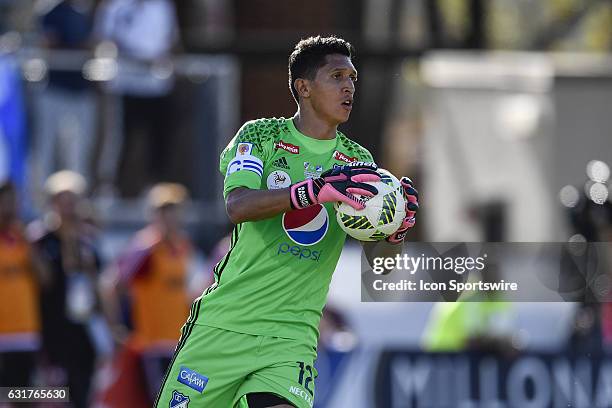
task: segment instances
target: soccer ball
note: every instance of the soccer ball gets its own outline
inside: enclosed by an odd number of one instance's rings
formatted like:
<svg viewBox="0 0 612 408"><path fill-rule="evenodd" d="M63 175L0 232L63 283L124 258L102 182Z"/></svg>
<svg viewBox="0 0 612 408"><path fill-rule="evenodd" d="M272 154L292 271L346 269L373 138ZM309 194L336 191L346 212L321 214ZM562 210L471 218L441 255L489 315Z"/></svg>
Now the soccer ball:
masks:
<svg viewBox="0 0 612 408"><path fill-rule="evenodd" d="M360 241L379 241L391 235L398 229L406 215L406 201L404 197L400 181L388 171L383 169L377 169L382 179L378 182L367 183L377 188L378 194L371 198L358 195L355 196L365 201L366 208L362 210L356 210L347 204L339 202L335 204L337 221L341 228L350 236Z"/></svg>

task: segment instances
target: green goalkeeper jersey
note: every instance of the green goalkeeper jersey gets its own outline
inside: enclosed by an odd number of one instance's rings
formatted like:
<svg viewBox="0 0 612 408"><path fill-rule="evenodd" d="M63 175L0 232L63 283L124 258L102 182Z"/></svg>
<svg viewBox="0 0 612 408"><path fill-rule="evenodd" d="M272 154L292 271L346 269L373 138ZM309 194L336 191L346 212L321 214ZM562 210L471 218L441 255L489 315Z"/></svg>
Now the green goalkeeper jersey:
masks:
<svg viewBox="0 0 612 408"><path fill-rule="evenodd" d="M216 284L206 291L199 303L196 323L247 334L279 337L299 340L315 346L318 336L318 326L332 277L347 234L337 224L333 203L327 203L300 210L292 211L259 221L241 223L233 229L230 251L214 268ZM223 151L220 158L220 171L225 175L224 196L237 187L256 189L280 189L305 179L318 177L325 170L354 161L372 162L372 155L368 151L339 132L330 140L320 140L309 137L299 132L291 119L273 118L247 122Z"/></svg>

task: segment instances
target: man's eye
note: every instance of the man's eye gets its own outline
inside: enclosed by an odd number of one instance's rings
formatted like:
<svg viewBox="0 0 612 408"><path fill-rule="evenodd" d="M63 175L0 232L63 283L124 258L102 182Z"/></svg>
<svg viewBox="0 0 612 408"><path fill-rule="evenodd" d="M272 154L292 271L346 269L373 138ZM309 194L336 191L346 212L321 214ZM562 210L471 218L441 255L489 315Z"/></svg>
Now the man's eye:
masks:
<svg viewBox="0 0 612 408"><path fill-rule="evenodd" d="M350 77L353 82L357 82L357 80L358 80L356 76L352 76Z"/></svg>

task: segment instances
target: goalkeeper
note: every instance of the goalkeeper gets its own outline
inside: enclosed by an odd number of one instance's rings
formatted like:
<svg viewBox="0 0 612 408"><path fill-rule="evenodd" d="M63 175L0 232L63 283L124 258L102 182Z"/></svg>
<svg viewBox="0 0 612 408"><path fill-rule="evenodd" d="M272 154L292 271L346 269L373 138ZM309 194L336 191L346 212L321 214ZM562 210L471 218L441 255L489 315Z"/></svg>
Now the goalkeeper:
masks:
<svg viewBox="0 0 612 408"><path fill-rule="evenodd" d="M299 107L293 118L261 119L245 123L221 154L220 169L225 176L224 191L227 212L235 226L228 254L214 267L215 282L193 305L156 402L156 407L213 407L217 408L312 407L315 395L314 382L317 375L314 365L319 322L331 279L347 235L336 222L332 203L342 201L359 210L365 206L353 194L376 195L376 188L366 183L380 180L370 152L338 131L336 126L348 120L353 105L357 73L351 61L353 53L350 43L335 37L311 37L298 43L289 58L289 87ZM418 194L407 177L402 182L407 200L407 216L397 232L386 239L391 243L402 243L408 229L413 226Z"/></svg>

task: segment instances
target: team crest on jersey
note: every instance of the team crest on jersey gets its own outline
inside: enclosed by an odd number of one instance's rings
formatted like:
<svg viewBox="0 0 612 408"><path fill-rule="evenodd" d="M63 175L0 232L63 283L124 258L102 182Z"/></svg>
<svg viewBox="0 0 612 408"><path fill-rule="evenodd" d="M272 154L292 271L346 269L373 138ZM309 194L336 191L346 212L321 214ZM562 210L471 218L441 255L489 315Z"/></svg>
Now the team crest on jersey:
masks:
<svg viewBox="0 0 612 408"><path fill-rule="evenodd" d="M300 147L296 145L279 140L275 145L275 149L281 149L286 151L292 154L299 154Z"/></svg>
<svg viewBox="0 0 612 408"><path fill-rule="evenodd" d="M172 394L172 398L169 404L169 408L188 408L190 400L188 396L183 395L183 394L176 390L173 390Z"/></svg>
<svg viewBox="0 0 612 408"><path fill-rule="evenodd" d="M251 155L253 144L251 143L239 143L237 147L237 150L236 155L239 156Z"/></svg>
<svg viewBox="0 0 612 408"><path fill-rule="evenodd" d="M304 162L304 174L305 178L315 178L320 177L321 173L323 172L323 168L322 165L313 165L309 162Z"/></svg>
<svg viewBox="0 0 612 408"><path fill-rule="evenodd" d="M329 227L329 217L326 208L319 204L304 209L296 210L285 213L282 218L282 224L283 228L290 239L297 244L306 246L313 245L321 241L325 236Z"/></svg>
<svg viewBox="0 0 612 408"><path fill-rule="evenodd" d="M348 163L354 162L358 160L358 158L356 157L351 157L337 150L333 152L333 159L335 160L342 161Z"/></svg>
<svg viewBox="0 0 612 408"><path fill-rule="evenodd" d="M270 173L267 179L267 185L268 189L279 189L289 187L291 184L291 180L289 175L284 171L280 170L276 170Z"/></svg>

